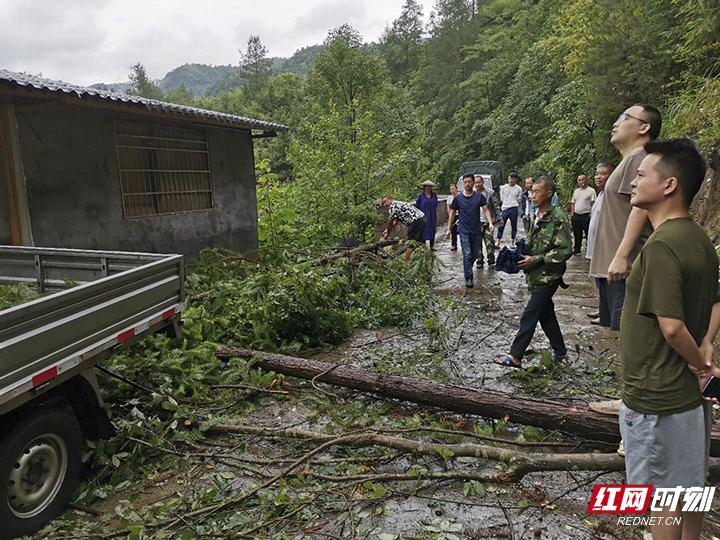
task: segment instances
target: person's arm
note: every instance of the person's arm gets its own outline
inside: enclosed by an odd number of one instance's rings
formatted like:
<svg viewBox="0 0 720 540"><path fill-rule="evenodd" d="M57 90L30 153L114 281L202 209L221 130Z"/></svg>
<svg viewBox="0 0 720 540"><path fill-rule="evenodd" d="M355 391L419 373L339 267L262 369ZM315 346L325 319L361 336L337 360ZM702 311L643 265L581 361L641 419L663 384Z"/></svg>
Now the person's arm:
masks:
<svg viewBox="0 0 720 540"><path fill-rule="evenodd" d="M450 238L451 234L451 230L456 218L457 211L455 209L451 208L449 212L448 222L448 226L446 234L446 239Z"/></svg>
<svg viewBox="0 0 720 540"><path fill-rule="evenodd" d="M386 227L382 234L382 238L387 238L397 223L397 220L391 216L389 219Z"/></svg>
<svg viewBox="0 0 720 540"><path fill-rule="evenodd" d="M575 202L574 197L572 201L571 200L570 214L570 218L572 218L575 212Z"/></svg>
<svg viewBox="0 0 720 540"><path fill-rule="evenodd" d="M630 270L629 257L634 247L640 238L643 229L648 220L648 215L646 210L637 207L633 207L630 213L622 240L613 259L612 260L608 269L608 282L623 281L629 274Z"/></svg>
<svg viewBox="0 0 720 540"><path fill-rule="evenodd" d="M494 224L493 226L492 218L488 205L484 205L482 208L486 219L488 224L488 229L491 233L494 232Z"/></svg>
<svg viewBox="0 0 720 540"><path fill-rule="evenodd" d="M700 347L701 352L706 363L710 363L711 374L715 377L720 378L720 368L716 366L713 360L714 350L714 341L720 329L720 300L713 305L710 321L707 332L702 341Z"/></svg>
<svg viewBox="0 0 720 540"><path fill-rule="evenodd" d="M563 263L572 257L573 250L571 233L569 224L565 221L554 224L556 229L554 234L552 244L549 250L544 253L530 256L525 256L518 264L518 268L525 270L529 269L540 264Z"/></svg>
<svg viewBox="0 0 720 540"><path fill-rule="evenodd" d="M708 371L713 362L705 359L701 350L696 343L686 326L684 321L676 319L657 316L659 326L667 343L687 362L689 367L694 374L700 378L704 378L708 375Z"/></svg>

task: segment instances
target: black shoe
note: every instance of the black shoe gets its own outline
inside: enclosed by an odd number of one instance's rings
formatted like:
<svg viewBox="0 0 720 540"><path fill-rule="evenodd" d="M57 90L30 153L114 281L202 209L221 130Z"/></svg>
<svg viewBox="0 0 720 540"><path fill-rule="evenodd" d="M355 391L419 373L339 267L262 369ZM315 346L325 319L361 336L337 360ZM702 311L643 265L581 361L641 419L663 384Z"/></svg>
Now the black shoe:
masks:
<svg viewBox="0 0 720 540"><path fill-rule="evenodd" d="M493 259L488 261L488 266L493 267L491 266L495 266L495 260Z"/></svg>
<svg viewBox="0 0 720 540"><path fill-rule="evenodd" d="M471 277L470 279L466 279L466 287L469 288L473 288L474 286L473 280Z"/></svg>
<svg viewBox="0 0 720 540"><path fill-rule="evenodd" d="M478 260L476 263L476 267L478 268L482 268L484 265L484 261L482 261Z"/></svg>

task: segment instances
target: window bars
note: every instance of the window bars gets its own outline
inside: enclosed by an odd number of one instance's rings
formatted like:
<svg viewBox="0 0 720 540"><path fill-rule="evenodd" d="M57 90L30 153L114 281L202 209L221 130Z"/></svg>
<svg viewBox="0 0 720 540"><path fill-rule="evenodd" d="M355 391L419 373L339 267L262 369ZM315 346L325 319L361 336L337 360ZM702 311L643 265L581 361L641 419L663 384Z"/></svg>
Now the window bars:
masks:
<svg viewBox="0 0 720 540"><path fill-rule="evenodd" d="M204 210L212 208L213 200L208 145L204 131L157 124L118 122L114 126L124 218L133 218Z"/></svg>

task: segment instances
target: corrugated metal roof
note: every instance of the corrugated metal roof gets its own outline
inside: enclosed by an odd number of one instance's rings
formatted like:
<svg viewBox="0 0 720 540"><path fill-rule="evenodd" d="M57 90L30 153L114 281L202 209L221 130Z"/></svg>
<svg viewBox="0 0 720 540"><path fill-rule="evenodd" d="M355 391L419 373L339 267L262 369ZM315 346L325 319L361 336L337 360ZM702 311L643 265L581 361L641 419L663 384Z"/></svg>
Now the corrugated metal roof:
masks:
<svg viewBox="0 0 720 540"><path fill-rule="evenodd" d="M60 81L47 79L25 73L21 73L0 69L0 84L6 83L12 86L18 86L37 91L61 93L75 96L80 99L87 98L143 107L149 111L159 112L172 116L177 116L201 120L230 127L246 128L262 130L288 130L287 126L280 124L240 116L193 107L180 105L142 97L88 87L79 86Z"/></svg>

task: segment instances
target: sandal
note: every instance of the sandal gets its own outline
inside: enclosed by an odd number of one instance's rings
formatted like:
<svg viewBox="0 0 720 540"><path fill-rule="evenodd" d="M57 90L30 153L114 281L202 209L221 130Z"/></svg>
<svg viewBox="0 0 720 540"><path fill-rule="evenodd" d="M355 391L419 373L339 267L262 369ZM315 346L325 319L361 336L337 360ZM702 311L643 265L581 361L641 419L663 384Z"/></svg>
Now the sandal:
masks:
<svg viewBox="0 0 720 540"><path fill-rule="evenodd" d="M510 355L506 354L495 358L494 363L504 367L509 367L518 369L522 369L522 365L515 363Z"/></svg>

